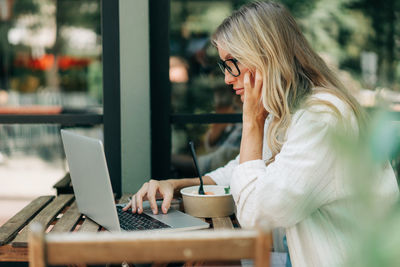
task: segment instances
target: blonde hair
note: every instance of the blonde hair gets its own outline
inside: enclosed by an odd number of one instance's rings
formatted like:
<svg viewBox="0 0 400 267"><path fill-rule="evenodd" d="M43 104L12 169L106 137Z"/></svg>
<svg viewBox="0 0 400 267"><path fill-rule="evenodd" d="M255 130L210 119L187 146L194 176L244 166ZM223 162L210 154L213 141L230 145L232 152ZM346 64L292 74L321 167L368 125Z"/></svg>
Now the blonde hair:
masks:
<svg viewBox="0 0 400 267"><path fill-rule="evenodd" d="M213 35L212 42L215 46L222 48L251 70L259 70L263 76L262 101L264 108L274 116L267 133L268 145L272 153L272 158L266 163L268 164L274 161L276 156L280 151L284 142L283 138L290 124L293 112L304 104L316 104L315 101L305 101L308 96L317 91L325 91L333 94L349 105L355 114L361 129L365 121L365 115L358 103L349 93L344 86L318 55L311 48L294 19L284 6L275 2L257 1L243 6L222 22ZM341 115L334 105L326 101L318 100L319 104L328 105L336 114Z"/></svg>

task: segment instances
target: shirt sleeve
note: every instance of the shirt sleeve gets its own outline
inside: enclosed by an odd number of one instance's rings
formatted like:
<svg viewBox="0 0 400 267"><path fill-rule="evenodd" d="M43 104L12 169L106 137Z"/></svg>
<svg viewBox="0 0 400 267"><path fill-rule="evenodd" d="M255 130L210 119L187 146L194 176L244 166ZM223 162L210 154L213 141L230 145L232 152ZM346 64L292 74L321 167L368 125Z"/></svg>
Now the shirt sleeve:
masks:
<svg viewBox="0 0 400 267"><path fill-rule="evenodd" d="M321 206L328 202L335 192L333 184L335 157L329 144L329 134L332 123L331 119L320 119L328 116L318 116L314 113L306 111L288 130L286 141L282 147L281 152L276 156L275 161L267 166L263 160L248 161L236 166L232 174L231 191L237 206L237 216L242 227L253 227L257 220L261 219L272 227L290 227L302 220Z"/></svg>
<svg viewBox="0 0 400 267"><path fill-rule="evenodd" d="M239 154L236 158L228 162L226 165L204 175L211 177L212 180L218 185L223 185L225 186L230 185L232 174L235 168L239 163Z"/></svg>

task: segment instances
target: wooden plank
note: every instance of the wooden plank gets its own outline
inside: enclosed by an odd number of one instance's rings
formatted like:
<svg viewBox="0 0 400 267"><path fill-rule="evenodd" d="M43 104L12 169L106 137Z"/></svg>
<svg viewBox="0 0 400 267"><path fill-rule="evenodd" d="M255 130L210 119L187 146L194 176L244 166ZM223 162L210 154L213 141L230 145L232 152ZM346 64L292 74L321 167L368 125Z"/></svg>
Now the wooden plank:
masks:
<svg viewBox="0 0 400 267"><path fill-rule="evenodd" d="M57 222L52 229L51 232L68 232L74 229L78 222L81 217L81 214L78 210L77 204L75 200L72 205L69 208Z"/></svg>
<svg viewBox="0 0 400 267"><path fill-rule="evenodd" d="M64 194L74 194L73 188L71 182L70 175L69 173L65 173L67 174L60 180L55 184L53 186L57 191L57 195Z"/></svg>
<svg viewBox="0 0 400 267"><path fill-rule="evenodd" d="M37 222L41 224L46 227L50 224L50 223L68 203L73 200L73 195L61 195L56 197L53 201L42 210L39 213L17 236L12 242L12 247L27 247L29 227L33 223Z"/></svg>
<svg viewBox="0 0 400 267"><path fill-rule="evenodd" d="M29 223L29 221L43 209L47 204L53 200L54 196L41 196L36 198L20 211L10 219L6 223L0 227L0 246L6 244L11 241L20 230Z"/></svg>
<svg viewBox="0 0 400 267"><path fill-rule="evenodd" d="M213 228L216 229L232 229L234 228L231 220L230 217L215 217L217 218L212 218Z"/></svg>
<svg viewBox="0 0 400 267"><path fill-rule="evenodd" d="M28 249L26 248L15 248L10 244L6 244L8 245L0 246L0 249L0 266L4 266L1 263L2 262L27 262L28 260Z"/></svg>
<svg viewBox="0 0 400 267"><path fill-rule="evenodd" d="M257 231L247 230L221 230L219 231L209 230L203 231L194 231L169 233L165 232L149 232L145 231L117 233L102 232L100 233L50 234L47 235L47 247L48 263L52 265L88 263L93 264L108 262L109 263L119 263L123 261L139 263L152 262L164 262L198 260L232 260L246 258L253 258L255 254L255 246L257 235Z"/></svg>
<svg viewBox="0 0 400 267"><path fill-rule="evenodd" d="M78 232L98 232L100 228L100 226L89 218L87 216L83 223L78 230Z"/></svg>
<svg viewBox="0 0 400 267"><path fill-rule="evenodd" d="M64 177L55 184L54 183L53 188L58 189L58 188L67 187L71 186L71 182L70 175L69 173L66 173Z"/></svg>

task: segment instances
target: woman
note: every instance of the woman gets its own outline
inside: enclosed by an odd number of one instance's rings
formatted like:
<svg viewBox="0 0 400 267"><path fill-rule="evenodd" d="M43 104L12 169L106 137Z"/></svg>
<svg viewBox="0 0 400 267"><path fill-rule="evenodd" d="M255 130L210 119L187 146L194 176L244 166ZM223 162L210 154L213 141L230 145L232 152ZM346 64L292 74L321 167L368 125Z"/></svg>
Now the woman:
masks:
<svg viewBox="0 0 400 267"><path fill-rule="evenodd" d="M205 184L229 184L237 207L237 216L242 227L253 227L259 219L265 221L273 227L285 227L291 261L294 266L335 266L343 263L349 250L345 237L352 232L344 225L353 202L349 183L345 180L344 166L329 144L329 131L343 124L348 134L357 137L366 122L362 109L323 61L310 47L293 18L282 5L272 2L254 2L243 7L224 20L213 35L213 43L217 47L221 60L220 64L225 75L225 82L232 86L243 102L243 125L240 155L225 166L203 176ZM151 180L143 185L126 208L132 207L134 212L142 213L142 200L149 199L154 213L158 212L155 198L163 197L162 212L166 213L174 193L178 192L180 188L198 184L198 178L188 179L157 181ZM380 175L381 183L374 189L380 198L392 203L396 200L398 193L397 185L392 168L387 165Z"/></svg>

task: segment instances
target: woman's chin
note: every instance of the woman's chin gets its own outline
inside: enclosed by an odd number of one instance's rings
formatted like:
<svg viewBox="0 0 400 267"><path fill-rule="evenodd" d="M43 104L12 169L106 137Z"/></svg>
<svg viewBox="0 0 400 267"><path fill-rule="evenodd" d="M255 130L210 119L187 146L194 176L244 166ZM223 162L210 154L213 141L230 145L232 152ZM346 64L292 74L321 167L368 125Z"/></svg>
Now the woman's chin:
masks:
<svg viewBox="0 0 400 267"><path fill-rule="evenodd" d="M241 102L243 103L244 101L244 95L240 95Z"/></svg>

